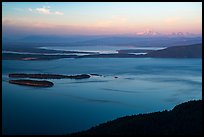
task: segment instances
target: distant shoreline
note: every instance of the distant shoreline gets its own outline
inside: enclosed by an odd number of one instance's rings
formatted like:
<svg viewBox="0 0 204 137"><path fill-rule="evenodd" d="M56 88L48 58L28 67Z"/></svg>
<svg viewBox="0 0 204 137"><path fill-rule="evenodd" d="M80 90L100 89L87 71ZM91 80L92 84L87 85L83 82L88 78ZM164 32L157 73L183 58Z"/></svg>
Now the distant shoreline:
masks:
<svg viewBox="0 0 204 137"><path fill-rule="evenodd" d="M20 60L29 61L34 60L32 61L39 60L49 60L65 58L202 58L202 44L196 44L192 45L182 46L177 46L169 47L164 49L156 50L150 50L145 54L135 54L136 51L136 53L139 51L131 50L132 49L126 50L121 50L117 53L105 54L92 53L88 52L87 53L83 52L69 51L59 51L43 49L35 49L37 53L33 53L31 52L26 54L21 54L13 52L3 52L2 54L3 60ZM84 54L91 54L89 55L83 55ZM78 55L79 54L80 54L82 55Z"/></svg>

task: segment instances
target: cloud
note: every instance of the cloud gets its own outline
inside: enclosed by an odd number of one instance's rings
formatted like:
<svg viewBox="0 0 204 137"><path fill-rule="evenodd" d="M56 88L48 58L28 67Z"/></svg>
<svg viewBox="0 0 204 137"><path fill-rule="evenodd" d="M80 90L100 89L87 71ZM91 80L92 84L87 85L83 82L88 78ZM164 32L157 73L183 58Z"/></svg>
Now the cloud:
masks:
<svg viewBox="0 0 204 137"><path fill-rule="evenodd" d="M43 14L51 14L50 9L45 7L41 7L43 8L37 8L35 9L38 13Z"/></svg>
<svg viewBox="0 0 204 137"><path fill-rule="evenodd" d="M38 14L52 15L64 15L64 13L59 11L51 11L50 7L51 8L50 6L42 6L44 7L34 9L30 8L27 9L31 12L40 13Z"/></svg>

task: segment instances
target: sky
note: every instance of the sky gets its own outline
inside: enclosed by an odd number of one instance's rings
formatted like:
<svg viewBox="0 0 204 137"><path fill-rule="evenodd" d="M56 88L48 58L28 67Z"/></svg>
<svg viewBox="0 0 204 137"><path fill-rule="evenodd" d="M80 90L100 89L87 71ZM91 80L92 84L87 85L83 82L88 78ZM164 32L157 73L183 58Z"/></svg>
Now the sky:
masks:
<svg viewBox="0 0 204 137"><path fill-rule="evenodd" d="M3 34L10 34L27 35L31 34L56 35L101 35L124 34L133 34L142 32L146 30L150 30L162 33L183 32L187 32L191 33L202 34L202 2L130 2L58 2L2 2L2 26Z"/></svg>

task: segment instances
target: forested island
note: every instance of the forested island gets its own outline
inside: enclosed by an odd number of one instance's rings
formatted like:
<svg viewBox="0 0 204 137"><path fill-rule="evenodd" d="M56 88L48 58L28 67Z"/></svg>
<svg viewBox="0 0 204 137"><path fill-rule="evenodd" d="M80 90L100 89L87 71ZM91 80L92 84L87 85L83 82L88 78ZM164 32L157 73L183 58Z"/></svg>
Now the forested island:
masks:
<svg viewBox="0 0 204 137"><path fill-rule="evenodd" d="M67 75L51 74L33 74L17 73L16 73L9 74L9 77L12 78L28 78L43 79L61 79L65 78L72 79L83 79L90 78L90 75L86 74L74 75Z"/></svg>
<svg viewBox="0 0 204 137"><path fill-rule="evenodd" d="M51 74L33 74L17 73L12 73L8 75L10 79L11 78L25 78L42 79L66 79L64 78L71 79L77 79L75 80L83 79L87 79L91 77L90 75L97 76L102 76L98 74L89 74L91 75L87 74L73 75L67 75ZM41 81L33 80L21 79L19 80L9 80L9 83L14 84L29 86L40 87L51 87L55 84L49 81Z"/></svg>
<svg viewBox="0 0 204 137"><path fill-rule="evenodd" d="M27 80L22 79L18 80L9 80L9 83L13 84L22 85L28 86L41 87L52 87L54 84L52 82L48 81L43 81L31 80Z"/></svg>

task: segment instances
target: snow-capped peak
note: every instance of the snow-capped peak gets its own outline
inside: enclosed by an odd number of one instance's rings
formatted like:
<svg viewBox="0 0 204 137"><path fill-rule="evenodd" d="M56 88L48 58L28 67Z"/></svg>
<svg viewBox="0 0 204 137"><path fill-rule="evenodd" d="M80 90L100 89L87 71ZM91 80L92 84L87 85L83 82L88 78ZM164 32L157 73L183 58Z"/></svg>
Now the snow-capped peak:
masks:
<svg viewBox="0 0 204 137"><path fill-rule="evenodd" d="M137 32L136 35L143 36L156 36L161 34L158 32L153 31L149 29L145 29L147 30L141 32Z"/></svg>
<svg viewBox="0 0 204 137"><path fill-rule="evenodd" d="M166 33L162 33L158 32L148 29L145 30L140 32L137 32L136 35L139 36L150 36L148 37L155 36L160 36L175 37L191 37L200 36L200 34L196 34L187 32L178 32Z"/></svg>

